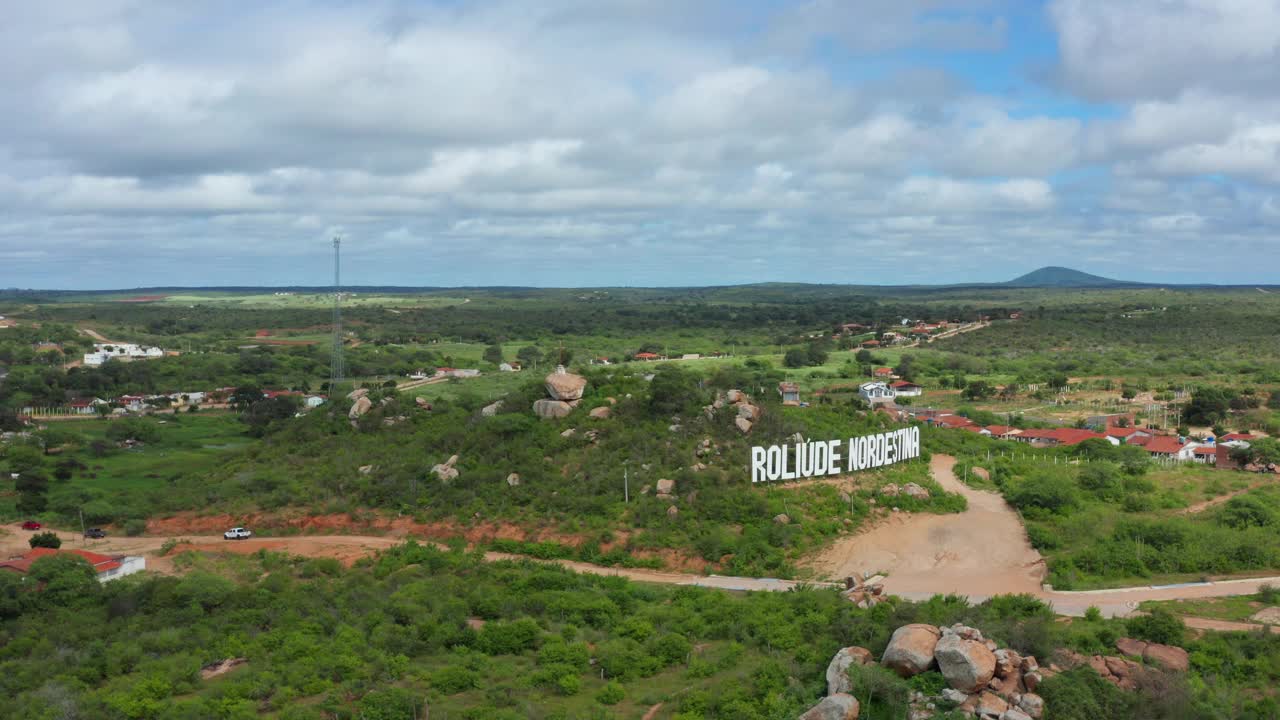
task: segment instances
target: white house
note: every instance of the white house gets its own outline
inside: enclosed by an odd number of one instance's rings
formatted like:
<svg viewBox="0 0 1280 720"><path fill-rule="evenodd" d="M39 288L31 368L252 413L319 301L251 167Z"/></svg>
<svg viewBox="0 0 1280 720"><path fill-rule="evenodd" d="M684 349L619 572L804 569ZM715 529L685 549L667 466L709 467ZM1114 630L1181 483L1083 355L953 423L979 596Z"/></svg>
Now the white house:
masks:
<svg viewBox="0 0 1280 720"><path fill-rule="evenodd" d="M309 395L304 400L304 406L309 409L313 409L322 405L327 401L324 397L316 395Z"/></svg>
<svg viewBox="0 0 1280 720"><path fill-rule="evenodd" d="M874 405L879 404L892 403L896 397L896 393L887 383L880 381L874 381L861 384L859 387L859 396L869 404Z"/></svg>
<svg viewBox="0 0 1280 720"><path fill-rule="evenodd" d="M159 358L164 356L164 351L158 347L144 347L134 344L109 344L98 343L94 346L96 352L84 354L83 364L89 366L99 366L108 361L114 359L126 360Z"/></svg>

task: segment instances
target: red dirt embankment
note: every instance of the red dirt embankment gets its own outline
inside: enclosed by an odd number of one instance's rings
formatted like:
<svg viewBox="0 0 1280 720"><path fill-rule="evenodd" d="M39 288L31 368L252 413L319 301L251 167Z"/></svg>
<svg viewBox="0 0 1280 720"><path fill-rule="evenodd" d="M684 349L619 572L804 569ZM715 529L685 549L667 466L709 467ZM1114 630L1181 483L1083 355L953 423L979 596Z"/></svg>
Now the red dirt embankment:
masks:
<svg viewBox="0 0 1280 720"><path fill-rule="evenodd" d="M303 537L288 537L289 542L305 542L308 535L384 536L396 542L411 537L442 542L460 538L470 545L483 545L495 540L553 542L576 548L597 537L574 533L565 533L552 528L526 527L507 522L484 521L466 524L451 519L420 524L409 517L390 517L372 513L310 515L277 513L251 513L244 515L203 515L186 511L169 517L152 519L147 522L146 535L174 537L197 535L218 535L230 527L243 526L258 531L298 530ZM629 554L640 559L660 558L666 568L674 571L701 572L708 565L704 559L672 549L648 550L634 549ZM602 553L625 547L631 533L617 530L611 541L600 544Z"/></svg>

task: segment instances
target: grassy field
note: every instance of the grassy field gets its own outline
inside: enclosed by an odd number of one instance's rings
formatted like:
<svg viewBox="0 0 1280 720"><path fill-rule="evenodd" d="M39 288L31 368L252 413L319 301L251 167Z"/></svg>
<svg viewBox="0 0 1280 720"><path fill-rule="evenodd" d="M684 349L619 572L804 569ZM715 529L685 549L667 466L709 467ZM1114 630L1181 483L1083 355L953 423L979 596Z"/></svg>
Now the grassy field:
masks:
<svg viewBox="0 0 1280 720"><path fill-rule="evenodd" d="M121 420L93 420L59 425L59 429L72 434L74 440L66 450L50 459L55 463L68 459L77 461L83 465L67 480L50 480L49 511L42 519L53 519L58 516L75 517L82 509L89 524L101 524L111 519L121 520L124 515L142 516L147 508L163 503L163 497L180 478L200 475L213 469L231 453L248 446L251 441L244 433L244 425L231 413L207 413L157 417L134 421L153 429L155 438L130 449L119 448L115 441L108 439L108 428ZM0 516L16 519L15 496L4 492L0 497ZM100 455L92 449L96 443L104 449Z"/></svg>
<svg viewBox="0 0 1280 720"><path fill-rule="evenodd" d="M1265 592L1249 595L1169 601L1149 601L1142 603L1140 609L1148 611L1158 608L1166 609L1176 614L1238 622L1256 622L1251 616L1268 607L1274 607L1280 603L1280 593L1272 592Z"/></svg>
<svg viewBox="0 0 1280 720"><path fill-rule="evenodd" d="M248 294L218 293L164 295L155 302L176 305L196 305L211 304L233 308L260 309L299 309L332 307L333 293ZM443 297L431 295L391 295L351 293L344 293L342 307L363 307L370 306L427 308L459 305L470 301L464 297ZM128 301L127 297L119 301Z"/></svg>

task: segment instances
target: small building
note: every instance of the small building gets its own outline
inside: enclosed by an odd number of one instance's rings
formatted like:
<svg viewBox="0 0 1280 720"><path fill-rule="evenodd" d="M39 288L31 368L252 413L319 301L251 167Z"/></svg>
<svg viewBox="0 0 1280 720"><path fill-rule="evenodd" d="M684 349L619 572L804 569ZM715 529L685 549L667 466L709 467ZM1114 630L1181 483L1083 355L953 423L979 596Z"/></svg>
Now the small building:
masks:
<svg viewBox="0 0 1280 720"><path fill-rule="evenodd" d="M1022 433L1021 429L1015 427L1002 425L990 425L983 428L980 433L997 439L1010 440Z"/></svg>
<svg viewBox="0 0 1280 720"><path fill-rule="evenodd" d="M1151 437L1143 446L1153 459L1183 461L1193 459L1193 446L1180 438L1173 436L1162 436Z"/></svg>
<svg viewBox="0 0 1280 720"><path fill-rule="evenodd" d="M0 563L0 570L12 572L25 576L34 562L40 558L62 554L71 554L79 556L86 560L95 570L99 582L103 583L145 570L145 556L110 556L78 549L68 549L34 548L23 555Z"/></svg>
<svg viewBox="0 0 1280 720"><path fill-rule="evenodd" d="M655 361L663 358L658 354L650 352L639 352L634 355L633 358L638 361Z"/></svg>
<svg viewBox="0 0 1280 720"><path fill-rule="evenodd" d="M1104 432L1108 437L1113 438L1122 444L1139 444L1152 436L1151 432L1139 428L1129 427L1116 427L1112 426L1106 428Z"/></svg>
<svg viewBox="0 0 1280 720"><path fill-rule="evenodd" d="M944 413L935 416L927 421L935 427L947 429L958 429L967 430L980 433L982 429L975 423L966 417L949 413Z"/></svg>
<svg viewBox="0 0 1280 720"><path fill-rule="evenodd" d="M872 370L873 377L880 378L889 378L893 377L893 372L892 368L886 367L877 367Z"/></svg>
<svg viewBox="0 0 1280 720"><path fill-rule="evenodd" d="M904 380L894 381L891 385L898 397L917 397L923 394L923 387L917 384Z"/></svg>
<svg viewBox="0 0 1280 720"><path fill-rule="evenodd" d="M326 397L319 395L310 395L305 397L303 403L305 408L313 409L322 405L327 401Z"/></svg>
<svg viewBox="0 0 1280 720"><path fill-rule="evenodd" d="M873 339L869 339L860 343L860 346L865 349L872 349L881 347L881 342L877 340Z"/></svg>
<svg viewBox="0 0 1280 720"><path fill-rule="evenodd" d="M869 404L873 406L878 404L894 402L896 395L892 388L886 383L879 381L874 381L861 384L859 387L859 396Z"/></svg>
<svg viewBox="0 0 1280 720"><path fill-rule="evenodd" d="M96 398L91 398L87 399L81 398L70 401L69 406L74 414L81 415L93 415L97 413L97 406L105 404L103 400Z"/></svg>
<svg viewBox="0 0 1280 720"><path fill-rule="evenodd" d="M1216 445L1208 444L1197 444L1192 449L1192 460L1197 463L1214 465L1217 461L1218 449Z"/></svg>
<svg viewBox="0 0 1280 720"><path fill-rule="evenodd" d="M778 386L778 390L781 397L783 405L794 406L800 405L800 397L798 384L791 382L781 382Z"/></svg>

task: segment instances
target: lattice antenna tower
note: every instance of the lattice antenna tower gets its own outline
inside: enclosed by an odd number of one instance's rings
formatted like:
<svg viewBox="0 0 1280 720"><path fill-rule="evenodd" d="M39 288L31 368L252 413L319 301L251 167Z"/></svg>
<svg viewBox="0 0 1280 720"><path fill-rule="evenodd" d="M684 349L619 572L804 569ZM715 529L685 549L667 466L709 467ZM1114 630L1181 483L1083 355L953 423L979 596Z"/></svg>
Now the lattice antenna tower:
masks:
<svg viewBox="0 0 1280 720"><path fill-rule="evenodd" d="M333 332L331 358L331 371L329 385L329 394L331 399L336 397L339 385L344 379L344 365L341 308L340 251L341 237L335 237L332 241L334 252L334 281Z"/></svg>

